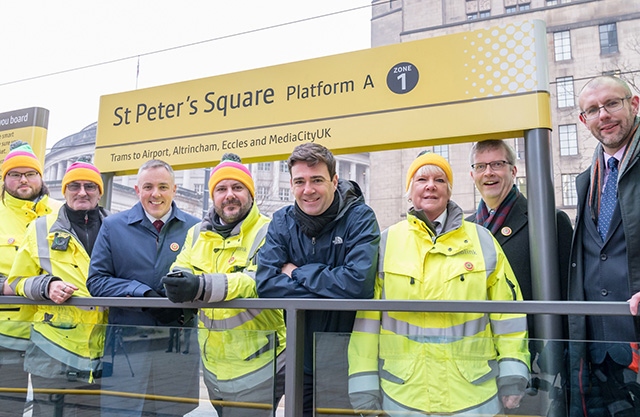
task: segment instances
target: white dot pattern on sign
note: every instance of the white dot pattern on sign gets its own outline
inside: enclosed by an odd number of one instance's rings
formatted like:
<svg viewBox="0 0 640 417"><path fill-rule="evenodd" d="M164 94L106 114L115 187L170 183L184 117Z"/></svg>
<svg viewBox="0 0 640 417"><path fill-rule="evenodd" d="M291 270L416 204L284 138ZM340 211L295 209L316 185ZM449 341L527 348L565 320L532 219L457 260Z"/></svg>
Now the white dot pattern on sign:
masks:
<svg viewBox="0 0 640 417"><path fill-rule="evenodd" d="M538 83L536 72L536 56L535 47L534 24L528 21L505 24L498 27L476 32L464 38L468 43L465 48L465 52L469 57L469 63L464 65L468 72L464 79L469 83L465 88L465 93L472 98L511 94L533 90Z"/></svg>

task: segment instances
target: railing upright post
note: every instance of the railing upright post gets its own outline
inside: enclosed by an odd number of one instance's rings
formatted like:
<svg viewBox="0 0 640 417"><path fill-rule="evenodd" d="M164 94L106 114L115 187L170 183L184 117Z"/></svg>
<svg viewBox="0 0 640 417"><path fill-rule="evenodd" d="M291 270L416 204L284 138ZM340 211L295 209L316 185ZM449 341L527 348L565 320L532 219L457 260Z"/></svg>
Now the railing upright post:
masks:
<svg viewBox="0 0 640 417"><path fill-rule="evenodd" d="M304 337L305 311L299 309L294 305L286 309L286 322L287 326L286 331L287 338L286 359L285 384L285 417L298 417L302 415L303 409L302 403L303 397L304 369Z"/></svg>

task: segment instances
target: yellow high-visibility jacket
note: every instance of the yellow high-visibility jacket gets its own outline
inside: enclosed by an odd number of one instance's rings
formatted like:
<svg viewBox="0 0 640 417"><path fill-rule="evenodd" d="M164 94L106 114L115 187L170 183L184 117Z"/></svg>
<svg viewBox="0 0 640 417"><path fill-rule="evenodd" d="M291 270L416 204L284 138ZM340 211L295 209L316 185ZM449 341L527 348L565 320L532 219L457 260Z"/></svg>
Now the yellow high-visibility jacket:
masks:
<svg viewBox="0 0 640 417"><path fill-rule="evenodd" d="M498 396L522 394L529 378L526 318L524 314L450 313L430 312L385 312L363 311L358 313L349 348L349 391L354 408L361 410L382 409L389 413L415 411L426 413L455 413L470 412L491 415L499 413L501 406ZM392 226L383 233L380 248L379 267L374 298L394 300L521 300L522 296L515 277L505 255L489 231L480 226L463 220L462 210L451 201L448 206L448 218L442 233L436 236L426 223L410 212L406 220Z"/></svg>
<svg viewBox="0 0 640 417"><path fill-rule="evenodd" d="M52 279L60 278L79 287L72 297L90 297L86 284L90 260L89 256L72 229L64 209L52 214L37 219L29 225L25 239L18 252L9 276L8 281L17 294L35 300L49 300L48 287ZM49 356L76 369L89 372L96 371L103 353L107 315L103 308L60 305L38 305L34 315L31 336L31 341ZM51 249L55 239L59 241L69 239L65 249Z"/></svg>
<svg viewBox="0 0 640 417"><path fill-rule="evenodd" d="M224 385L226 381L238 387L247 388L273 377L275 355L279 355L285 348L286 332L282 310L236 309L213 309L205 308L200 310L198 336L203 364L208 372L214 374L219 384ZM255 254L264 241L270 219L260 213L255 203L248 215L231 233L226 239L212 229L206 219L200 224L195 225L187 234L183 248L171 269L180 269L205 276L204 302L217 302L241 298L256 298L255 269ZM233 386L221 387L226 392L235 392ZM277 366L283 366L284 355L280 355Z"/></svg>
<svg viewBox="0 0 640 417"><path fill-rule="evenodd" d="M0 200L0 281L4 281L8 276L15 259L18 248L22 244L27 227L30 222L38 217L57 212L62 204L58 201L51 199L46 195L36 202L16 198L5 192L4 199ZM33 318L35 306L27 305L0 305L0 346L11 349L24 351L28 347L31 327L30 323Z"/></svg>

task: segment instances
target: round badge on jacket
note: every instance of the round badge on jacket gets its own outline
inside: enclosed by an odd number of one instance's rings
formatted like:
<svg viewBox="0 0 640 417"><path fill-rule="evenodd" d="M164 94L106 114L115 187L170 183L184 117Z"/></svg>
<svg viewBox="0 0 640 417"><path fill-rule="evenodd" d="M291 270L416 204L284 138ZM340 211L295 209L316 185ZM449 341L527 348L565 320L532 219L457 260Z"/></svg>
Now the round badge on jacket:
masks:
<svg viewBox="0 0 640 417"><path fill-rule="evenodd" d="M170 244L170 250L174 252L176 252L180 249L180 245L178 243L174 242Z"/></svg>
<svg viewBox="0 0 640 417"><path fill-rule="evenodd" d="M501 234L504 236L510 236L512 233L512 229L509 227L503 227L501 230Z"/></svg>

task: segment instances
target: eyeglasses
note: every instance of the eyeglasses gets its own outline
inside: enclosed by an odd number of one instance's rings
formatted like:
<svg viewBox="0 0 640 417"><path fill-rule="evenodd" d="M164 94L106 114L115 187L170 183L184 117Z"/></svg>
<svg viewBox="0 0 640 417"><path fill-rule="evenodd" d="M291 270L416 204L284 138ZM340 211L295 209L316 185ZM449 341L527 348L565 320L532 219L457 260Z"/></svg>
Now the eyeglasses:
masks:
<svg viewBox="0 0 640 417"><path fill-rule="evenodd" d="M78 191L82 188L84 188L85 192L93 192L97 190L98 190L98 185L94 183L86 183L84 184L72 182L67 185L66 188L71 191L74 192Z"/></svg>
<svg viewBox="0 0 640 417"><path fill-rule="evenodd" d="M620 110L624 107L624 100L631 98L631 96L627 96L622 98L613 99L609 101L602 106L594 106L587 109L579 114L586 120L592 120L598 118L600 114L600 110L603 109L610 114L616 112Z"/></svg>
<svg viewBox="0 0 640 417"><path fill-rule="evenodd" d="M7 174L6 176L14 180L20 180L24 175L25 179L30 180L35 178L40 174L36 171L31 171L24 173L22 173L13 171L8 173Z"/></svg>
<svg viewBox="0 0 640 417"><path fill-rule="evenodd" d="M490 166L493 171L498 171L504 169L507 165L511 165L508 161L502 160L497 160L499 161L494 161L487 163L480 163L472 164L471 166L473 170L477 173L481 173L485 171L488 165L489 166Z"/></svg>

